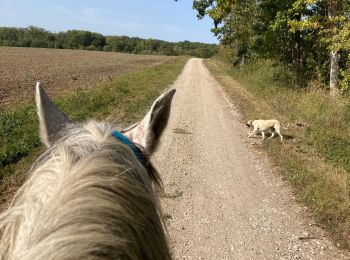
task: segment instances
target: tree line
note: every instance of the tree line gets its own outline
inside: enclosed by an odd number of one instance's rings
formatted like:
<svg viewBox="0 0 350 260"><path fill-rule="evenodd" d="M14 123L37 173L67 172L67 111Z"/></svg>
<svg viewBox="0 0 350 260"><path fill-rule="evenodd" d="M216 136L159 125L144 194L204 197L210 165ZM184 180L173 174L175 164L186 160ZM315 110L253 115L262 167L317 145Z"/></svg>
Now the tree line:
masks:
<svg viewBox="0 0 350 260"><path fill-rule="evenodd" d="M118 36L105 36L101 34L93 32L81 30L70 30L63 32L54 33L38 27L30 26L26 28L0 27L0 46L30 47L68 49L75 49L90 50L107 51L120 52L138 54L149 54L170 55L174 56L183 55L187 55L205 58L211 57L217 53L217 45L186 41L178 42L177 43L154 39L143 39L138 37Z"/></svg>
<svg viewBox="0 0 350 260"><path fill-rule="evenodd" d="M306 85L310 80L316 80L329 85L332 94L336 94L340 91L349 91L350 87L350 0L232 0L193 0L193 8L198 11L198 17L202 18L207 15L213 19L214 25L212 31L220 40L221 44L220 53L226 55L232 64L241 65L248 61L256 59L272 59L287 65L295 74L300 86Z"/></svg>

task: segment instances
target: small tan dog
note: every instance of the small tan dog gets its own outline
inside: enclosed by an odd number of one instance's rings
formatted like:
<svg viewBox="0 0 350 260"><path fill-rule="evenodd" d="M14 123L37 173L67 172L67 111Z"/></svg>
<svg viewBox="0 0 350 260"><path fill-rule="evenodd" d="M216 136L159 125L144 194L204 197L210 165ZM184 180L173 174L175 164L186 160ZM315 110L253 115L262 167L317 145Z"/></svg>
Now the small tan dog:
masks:
<svg viewBox="0 0 350 260"><path fill-rule="evenodd" d="M272 133L271 137L267 138L269 139L274 137L275 135L275 131L280 137L282 142L283 140L283 136L281 133L281 125L284 129L288 129L279 121L274 119L270 120L264 120L258 119L260 120L249 120L246 124L247 127L249 127L253 126L253 131L249 134L248 138L252 137L252 135L258 133L256 132L261 132L262 134L262 139L265 139L265 131L271 131Z"/></svg>

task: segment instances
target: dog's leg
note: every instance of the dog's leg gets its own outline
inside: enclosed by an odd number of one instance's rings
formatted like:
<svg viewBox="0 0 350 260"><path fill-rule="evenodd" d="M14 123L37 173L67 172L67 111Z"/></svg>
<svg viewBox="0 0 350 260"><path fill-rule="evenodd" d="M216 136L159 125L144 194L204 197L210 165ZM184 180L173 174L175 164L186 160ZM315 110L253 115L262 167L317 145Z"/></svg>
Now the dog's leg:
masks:
<svg viewBox="0 0 350 260"><path fill-rule="evenodd" d="M262 135L262 139L265 139L265 132L263 131L261 131Z"/></svg>
<svg viewBox="0 0 350 260"><path fill-rule="evenodd" d="M253 131L249 134L248 138L251 138L253 134L255 134L257 132L257 128L254 127Z"/></svg>
<svg viewBox="0 0 350 260"><path fill-rule="evenodd" d="M275 135L275 134L274 130L271 135L268 139L272 139Z"/></svg>
<svg viewBox="0 0 350 260"><path fill-rule="evenodd" d="M289 127L289 122L288 124L286 128L280 121L281 126L286 130L288 130L288 128L287 127Z"/></svg>
<svg viewBox="0 0 350 260"><path fill-rule="evenodd" d="M280 131L279 129L276 129L277 134L280 136L281 140L282 142L283 140L283 136Z"/></svg>
<svg viewBox="0 0 350 260"><path fill-rule="evenodd" d="M248 138L251 138L253 134L257 133L256 132L254 129L249 135Z"/></svg>

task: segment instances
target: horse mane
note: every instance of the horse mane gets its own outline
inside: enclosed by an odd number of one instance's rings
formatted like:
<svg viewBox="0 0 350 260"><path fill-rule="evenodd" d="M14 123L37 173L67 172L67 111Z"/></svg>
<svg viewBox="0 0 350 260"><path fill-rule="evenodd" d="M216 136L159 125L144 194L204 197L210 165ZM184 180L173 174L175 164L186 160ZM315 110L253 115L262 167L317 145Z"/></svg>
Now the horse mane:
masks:
<svg viewBox="0 0 350 260"><path fill-rule="evenodd" d="M159 203L155 192L154 185L162 187L161 178L145 154L146 162L144 167L136 158L128 146L115 139L111 134L113 127L108 124L91 121L78 128L70 129L68 133L39 158L33 166L24 184L18 191L8 209L0 215L0 259L43 259L47 260L56 259L171 259L169 250L163 230Z"/></svg>

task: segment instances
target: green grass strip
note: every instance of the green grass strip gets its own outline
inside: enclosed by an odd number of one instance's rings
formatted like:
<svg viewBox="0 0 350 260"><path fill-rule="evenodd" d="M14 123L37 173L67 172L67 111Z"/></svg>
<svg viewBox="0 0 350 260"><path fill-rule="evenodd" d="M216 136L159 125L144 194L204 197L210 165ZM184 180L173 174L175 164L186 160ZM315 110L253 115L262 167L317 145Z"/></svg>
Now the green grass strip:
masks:
<svg viewBox="0 0 350 260"><path fill-rule="evenodd" d="M277 138L263 142L258 148L265 150L278 166L281 173L293 186L297 198L309 208L317 222L331 232L342 246L350 248L350 129L350 99L346 97L334 99L318 85L308 89L292 89L291 81L287 76L288 68L284 69L272 66L271 61L260 61L254 64L248 64L239 68L234 68L229 65L218 60L212 59L206 63L211 71L224 88L241 112L243 121L260 118L265 119L275 118L280 120L284 123L290 122L289 130L282 131L285 135L289 135L293 138L282 143ZM306 126L301 128L295 125L298 121ZM280 75L285 76L282 81ZM287 78L288 84L284 84Z"/></svg>
<svg viewBox="0 0 350 260"><path fill-rule="evenodd" d="M100 84L86 90L79 90L62 97L54 99L54 102L71 118L76 121L83 121L92 118L103 120L107 119L112 122L125 124L138 120L144 115L145 111L162 91L175 81L182 70L188 58L184 57L180 57L167 62L145 70L122 76L111 82ZM0 179L19 174L28 169L30 164L41 150L41 145L38 134L38 121L34 103L18 107L14 107L0 113Z"/></svg>

